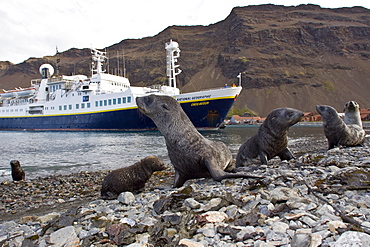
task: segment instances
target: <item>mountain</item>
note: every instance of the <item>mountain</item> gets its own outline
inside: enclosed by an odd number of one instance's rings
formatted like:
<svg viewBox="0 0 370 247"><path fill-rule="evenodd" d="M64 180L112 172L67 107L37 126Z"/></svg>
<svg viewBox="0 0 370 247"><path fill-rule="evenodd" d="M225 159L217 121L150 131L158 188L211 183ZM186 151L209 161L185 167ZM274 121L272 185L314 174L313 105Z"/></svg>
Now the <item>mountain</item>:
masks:
<svg viewBox="0 0 370 247"><path fill-rule="evenodd" d="M107 69L111 73L122 73L123 62L131 83L138 86L166 83L166 67L164 43L172 39L179 43L181 51L179 62L183 71L178 78L179 87L184 92L216 87L220 87L226 84L238 83L237 74L242 73L243 91L235 103L236 108L249 108L261 116L265 116L273 109L279 107L291 107L305 111L315 111L315 105L320 104L331 105L341 112L345 103L350 100L355 100L363 107L370 107L370 10L360 7L329 9L310 4L291 7L267 4L255 6L235 7L226 19L208 26L170 26L155 36L138 39L128 39L108 47L109 65ZM16 86L28 87L31 79L39 78L38 67L45 62L56 66L56 55L40 58L31 58L19 64L0 62L0 88L11 89ZM60 54L60 74L90 74L91 54L89 49L77 49L73 48Z"/></svg>

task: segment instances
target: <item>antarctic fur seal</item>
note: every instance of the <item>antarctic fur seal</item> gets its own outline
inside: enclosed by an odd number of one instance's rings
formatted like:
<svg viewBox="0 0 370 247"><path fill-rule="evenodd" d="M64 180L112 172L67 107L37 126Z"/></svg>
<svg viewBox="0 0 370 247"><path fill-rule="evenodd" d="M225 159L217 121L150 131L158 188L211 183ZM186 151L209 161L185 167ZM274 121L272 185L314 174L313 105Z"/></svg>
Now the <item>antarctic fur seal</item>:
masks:
<svg viewBox="0 0 370 247"><path fill-rule="evenodd" d="M331 149L337 146L347 146L345 147L355 146L359 145L363 143L365 139L365 132L361 126L357 124L347 124L342 120L337 112L333 107L325 105L317 105L316 109L322 118L324 131L326 137L328 141L328 149ZM353 118L349 117L346 121L353 122Z"/></svg>
<svg viewBox="0 0 370 247"><path fill-rule="evenodd" d="M13 181L16 181L25 180L25 173L21 166L19 161L17 160L12 160L10 161L11 169L11 173Z"/></svg>
<svg viewBox="0 0 370 247"><path fill-rule="evenodd" d="M360 126L361 128L362 126L362 124L360 112L360 108L358 103L354 101L350 101L346 103L344 107L344 114L345 112L344 119L344 123L347 124L355 124Z"/></svg>
<svg viewBox="0 0 370 247"><path fill-rule="evenodd" d="M303 112L292 108L277 108L270 112L256 134L244 142L239 148L236 159L236 167L246 166L250 160L259 156L262 164L267 164L267 161L278 155L281 160L289 160L293 158L293 155L287 147L288 140L287 137L288 128L300 121L303 116Z"/></svg>
<svg viewBox="0 0 370 247"><path fill-rule="evenodd" d="M102 182L101 195L102 199L113 199L117 198L120 193L127 191L134 192L138 191L144 187L147 180L151 177L152 173L156 171L160 171L166 169L166 167L162 160L155 156L148 156L141 160L130 166L114 170L107 175Z"/></svg>
<svg viewBox="0 0 370 247"><path fill-rule="evenodd" d="M252 177L257 178L257 176L253 176L242 173L232 173L228 172L234 169L233 163L232 154L225 144L219 141L214 141L207 139L198 132L178 102L174 98L167 96L153 95L149 95L144 97L137 97L136 102L140 111L153 120L161 134L164 136L170 160L174 167L175 171L174 187L180 187L184 184L186 180L194 178L207 178L211 177L216 181L220 181L225 178L230 178L243 177L250 178Z"/></svg>

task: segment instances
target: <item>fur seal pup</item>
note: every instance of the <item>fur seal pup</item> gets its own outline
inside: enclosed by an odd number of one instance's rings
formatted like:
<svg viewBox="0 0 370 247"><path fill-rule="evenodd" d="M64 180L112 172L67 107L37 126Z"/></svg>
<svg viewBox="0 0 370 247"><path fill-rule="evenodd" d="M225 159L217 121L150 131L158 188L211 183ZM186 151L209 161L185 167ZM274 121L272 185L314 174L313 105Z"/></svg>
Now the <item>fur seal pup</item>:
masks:
<svg viewBox="0 0 370 247"><path fill-rule="evenodd" d="M363 143L365 139L365 132L361 126L357 124L346 124L340 117L337 112L333 107L325 105L317 105L316 109L322 117L324 132L326 137L328 141L328 149L331 149L337 146L347 146L345 147L355 146L359 145ZM348 117L346 121L353 122L352 117Z"/></svg>
<svg viewBox="0 0 370 247"><path fill-rule="evenodd" d="M147 180L151 177L152 173L156 171L160 171L166 169L166 167L162 160L155 156L149 156L145 158L128 167L126 167L114 170L105 177L102 183L101 194L102 199L114 199L118 197L121 192L129 191L134 192L138 191L144 187Z"/></svg>
<svg viewBox="0 0 370 247"><path fill-rule="evenodd" d="M241 173L229 173L234 167L232 163L232 154L225 144L219 141L211 141L200 134L194 126L178 102L173 98L168 96L152 95L143 97L137 97L136 102L140 111L153 120L161 134L164 136L170 160L174 167L175 171L174 187L180 187L184 184L186 180L196 178L208 178L212 177L215 181L220 181L225 178L234 178L238 177L255 178L262 178Z"/></svg>
<svg viewBox="0 0 370 247"><path fill-rule="evenodd" d="M19 161L17 160L12 160L10 161L11 169L11 173L13 181L16 181L25 180L25 173L21 166Z"/></svg>
<svg viewBox="0 0 370 247"><path fill-rule="evenodd" d="M270 112L256 134L244 142L239 148L236 159L236 167L248 165L249 161L254 158L259 157L262 164L267 164L268 160L269 160L276 156L279 156L281 160L289 160L293 158L293 155L287 147L288 142L287 135L289 127L300 121L303 116L303 112L292 108L277 108Z"/></svg>
<svg viewBox="0 0 370 247"><path fill-rule="evenodd" d="M345 104L344 111L345 115L344 116L344 123L347 124L355 124L360 126L361 128L362 126L362 122L360 114L360 108L358 103L354 101L350 101Z"/></svg>

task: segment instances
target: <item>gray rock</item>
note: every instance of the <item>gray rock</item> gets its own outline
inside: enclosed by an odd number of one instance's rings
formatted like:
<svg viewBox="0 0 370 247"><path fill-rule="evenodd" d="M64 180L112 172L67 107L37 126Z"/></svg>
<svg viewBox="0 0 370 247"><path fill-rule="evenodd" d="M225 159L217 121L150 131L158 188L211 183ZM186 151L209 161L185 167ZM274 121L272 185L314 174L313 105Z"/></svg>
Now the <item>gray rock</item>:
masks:
<svg viewBox="0 0 370 247"><path fill-rule="evenodd" d="M201 205L199 202L192 198L186 198L184 201L184 205L189 208L192 209L198 209L202 206Z"/></svg>
<svg viewBox="0 0 370 247"><path fill-rule="evenodd" d="M293 197L298 197L298 195L296 191L292 189L285 187L279 187L274 189L270 192L271 202L275 203L278 202L287 201Z"/></svg>
<svg viewBox="0 0 370 247"><path fill-rule="evenodd" d="M129 192L123 192L118 196L117 200L123 204L130 205L135 201L135 197L133 193Z"/></svg>
<svg viewBox="0 0 370 247"><path fill-rule="evenodd" d="M352 231L347 231L349 232L344 232L335 243L330 246L333 247L342 247L361 246L365 247L366 246L370 246L370 235L365 233Z"/></svg>
<svg viewBox="0 0 370 247"><path fill-rule="evenodd" d="M68 226L50 234L50 243L51 243L56 247L61 247L66 245L67 244L71 246L73 246L73 244L78 244L79 242L79 238L78 240L77 235L73 226Z"/></svg>

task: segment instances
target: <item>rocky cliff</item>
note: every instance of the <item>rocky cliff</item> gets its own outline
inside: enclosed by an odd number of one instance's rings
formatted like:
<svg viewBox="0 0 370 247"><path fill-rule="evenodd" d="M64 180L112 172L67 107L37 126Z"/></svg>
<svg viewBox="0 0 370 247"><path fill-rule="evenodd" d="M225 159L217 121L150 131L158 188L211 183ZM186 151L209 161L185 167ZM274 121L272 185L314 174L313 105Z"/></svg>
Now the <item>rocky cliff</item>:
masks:
<svg viewBox="0 0 370 247"><path fill-rule="evenodd" d="M222 86L226 84L238 83L237 75L242 72L242 85L244 89L235 104L237 108L247 107L262 116L266 116L273 108L287 106L306 111L314 111L315 104L329 104L341 111L346 101L355 100L363 107L370 107L370 10L360 7L333 9L326 9L316 5L302 5L295 7L289 7L273 5L257 5L259 6L235 7L225 20L208 26L171 26L155 36L139 39L124 40L107 48L109 59L109 73L122 73L123 62L132 85L146 85L166 83L164 43L171 39L180 43L181 55L179 60L183 73L179 75L179 87L184 92ZM38 78L38 67L45 62L55 65L56 56L39 58L31 58L19 64L12 64L8 62L0 62L0 88L10 89L16 86L28 86L30 79ZM89 49L71 49L60 54L60 74L90 74L89 68L91 61Z"/></svg>

